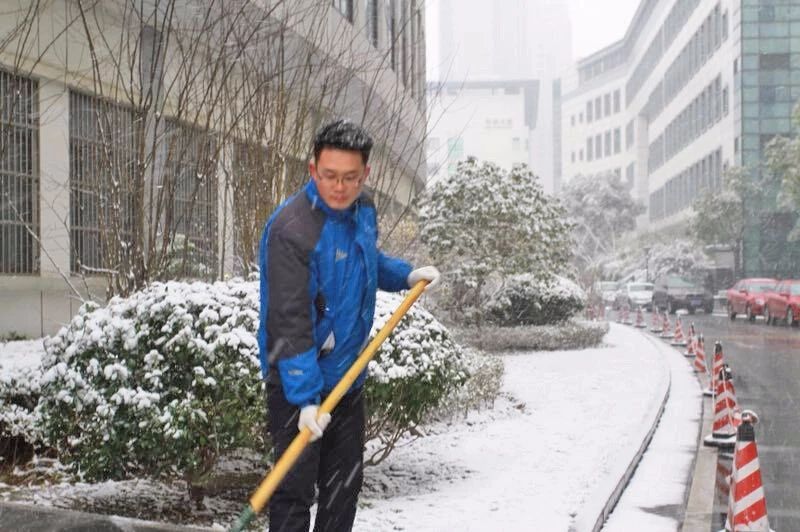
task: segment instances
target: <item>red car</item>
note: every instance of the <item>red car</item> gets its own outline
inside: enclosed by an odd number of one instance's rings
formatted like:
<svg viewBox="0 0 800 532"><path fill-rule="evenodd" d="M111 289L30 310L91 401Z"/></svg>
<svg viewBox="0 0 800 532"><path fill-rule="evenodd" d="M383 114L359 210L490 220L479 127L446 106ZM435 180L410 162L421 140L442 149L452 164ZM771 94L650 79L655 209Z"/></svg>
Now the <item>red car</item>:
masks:
<svg viewBox="0 0 800 532"><path fill-rule="evenodd" d="M727 290L727 308L730 319L734 320L738 314L745 314L749 321L754 321L756 316L763 315L766 301L766 295L774 290L777 283L775 279L759 278L740 279L732 288Z"/></svg>
<svg viewBox="0 0 800 532"><path fill-rule="evenodd" d="M800 280L785 280L778 282L774 290L767 294L764 315L768 324L776 324L782 319L786 324L796 326L800 317Z"/></svg>

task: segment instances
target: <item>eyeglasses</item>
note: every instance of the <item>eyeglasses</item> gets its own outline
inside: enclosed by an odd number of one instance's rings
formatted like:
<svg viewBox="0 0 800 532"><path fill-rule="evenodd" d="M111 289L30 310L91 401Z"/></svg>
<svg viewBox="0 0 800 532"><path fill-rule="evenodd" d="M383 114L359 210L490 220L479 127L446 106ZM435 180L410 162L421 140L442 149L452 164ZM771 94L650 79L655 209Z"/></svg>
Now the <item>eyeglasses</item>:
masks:
<svg viewBox="0 0 800 532"><path fill-rule="evenodd" d="M332 185L341 183L346 186L351 187L357 185L361 180L361 175L350 175L342 177L337 177L321 174L319 176L322 181L328 184Z"/></svg>

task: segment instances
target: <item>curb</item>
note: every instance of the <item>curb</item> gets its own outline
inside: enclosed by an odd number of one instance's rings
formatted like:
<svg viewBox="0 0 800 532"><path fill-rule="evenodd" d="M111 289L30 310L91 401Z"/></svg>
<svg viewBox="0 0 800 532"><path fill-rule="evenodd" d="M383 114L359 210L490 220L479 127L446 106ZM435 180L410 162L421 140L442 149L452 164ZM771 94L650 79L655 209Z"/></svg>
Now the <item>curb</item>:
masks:
<svg viewBox="0 0 800 532"><path fill-rule="evenodd" d="M678 530L682 532L706 532L712 529L713 509L715 495L716 467L719 449L703 445L703 435L711 433L713 421L713 397L704 397L702 403L702 410L701 429L698 435L691 480L686 496L684 518L682 523ZM696 377L699 385L703 390L709 385L703 375L698 373Z"/></svg>
<svg viewBox="0 0 800 532"><path fill-rule="evenodd" d="M4 502L0 502L0 530L13 530L17 532L78 532L85 531L108 532L202 532L212 530L207 528L181 526L110 515L101 515L46 506Z"/></svg>
<svg viewBox="0 0 800 532"><path fill-rule="evenodd" d="M634 473L651 442L660 422L670 395L672 381L670 372L665 393L652 424L641 444L619 481L606 502L597 518L591 532L597 532L601 530L610 515L622 496ZM653 337L649 334L643 334L651 343L655 344Z"/></svg>

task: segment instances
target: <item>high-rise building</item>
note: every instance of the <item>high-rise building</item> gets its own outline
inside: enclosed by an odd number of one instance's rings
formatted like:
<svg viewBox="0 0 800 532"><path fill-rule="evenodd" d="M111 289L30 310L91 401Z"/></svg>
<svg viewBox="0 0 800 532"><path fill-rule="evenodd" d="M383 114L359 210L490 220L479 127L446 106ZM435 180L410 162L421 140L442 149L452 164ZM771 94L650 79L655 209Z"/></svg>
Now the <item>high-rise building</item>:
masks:
<svg viewBox="0 0 800 532"><path fill-rule="evenodd" d="M486 2L475 0L438 0L438 79L429 86L431 145L441 147L428 150L435 158L428 163L436 179L447 174L447 168L453 169L459 159L472 155L508 168L515 162L526 162L541 179L546 190L554 190L559 164L554 154L560 112L556 113L560 95L556 81L572 63L571 28L566 0L508 0L501 2ZM500 127L492 124L511 122L514 126Z"/></svg>
<svg viewBox="0 0 800 532"><path fill-rule="evenodd" d="M791 112L800 90L800 0L775 0L767 3L756 0L642 0L623 39L577 62L577 82L565 91L562 104L562 157L564 181L575 175L614 172L626 179L633 192L648 208L638 225L640 230L670 230L686 225L694 198L704 190L721 190L723 172L728 166L745 165L754 181L761 181L765 146L771 137L792 134ZM800 268L800 246L786 242L796 214L779 210L773 189L762 204L748 206L744 247L744 275L794 275Z"/></svg>

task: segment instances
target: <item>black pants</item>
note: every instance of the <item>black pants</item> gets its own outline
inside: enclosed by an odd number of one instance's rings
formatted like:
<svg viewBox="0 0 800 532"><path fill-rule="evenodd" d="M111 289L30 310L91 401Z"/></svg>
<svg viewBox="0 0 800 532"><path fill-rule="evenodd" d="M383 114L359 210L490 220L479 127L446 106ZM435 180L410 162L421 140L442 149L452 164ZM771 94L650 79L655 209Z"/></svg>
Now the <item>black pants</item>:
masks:
<svg viewBox="0 0 800 532"><path fill-rule="evenodd" d="M322 437L307 447L274 493L269 504L269 531L274 532L308 532L310 524L310 507L314 504L315 484L319 491L317 512L314 532L348 532L352 529L358 497L363 481L363 457L365 422L363 390L359 390L344 396L332 413L332 418ZM274 447L275 461L281 456L298 432L297 423L300 409L287 401L280 385L269 381L267 387L268 427Z"/></svg>

